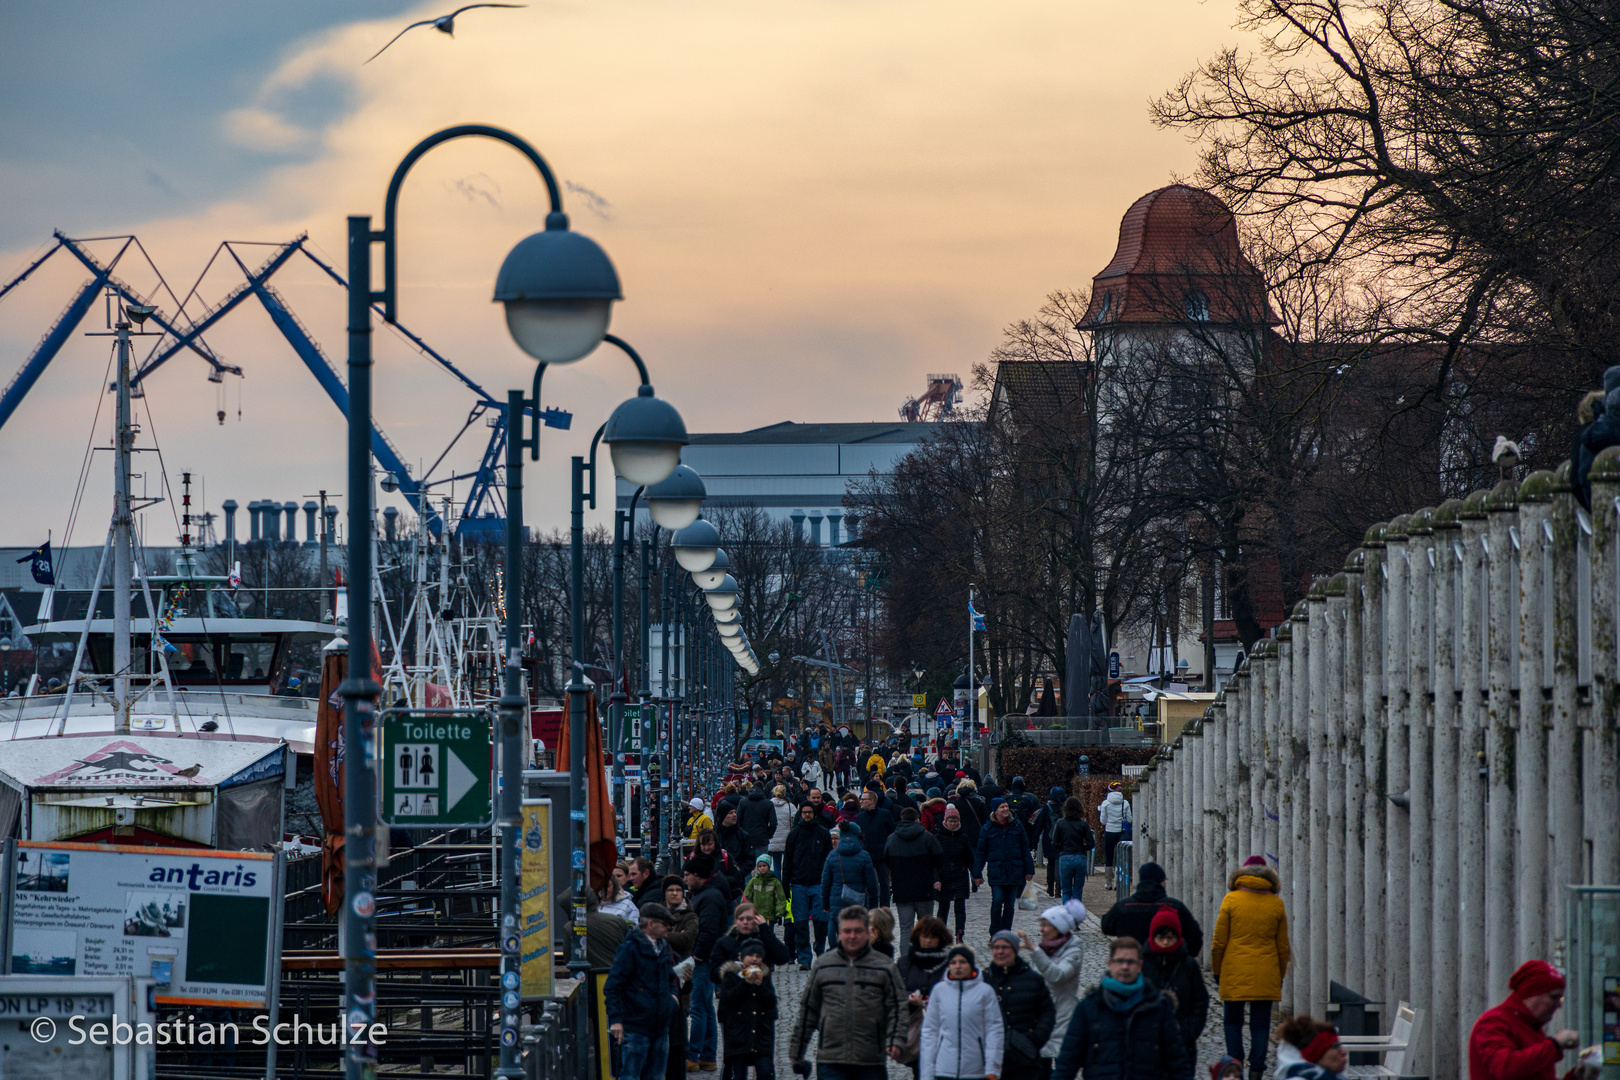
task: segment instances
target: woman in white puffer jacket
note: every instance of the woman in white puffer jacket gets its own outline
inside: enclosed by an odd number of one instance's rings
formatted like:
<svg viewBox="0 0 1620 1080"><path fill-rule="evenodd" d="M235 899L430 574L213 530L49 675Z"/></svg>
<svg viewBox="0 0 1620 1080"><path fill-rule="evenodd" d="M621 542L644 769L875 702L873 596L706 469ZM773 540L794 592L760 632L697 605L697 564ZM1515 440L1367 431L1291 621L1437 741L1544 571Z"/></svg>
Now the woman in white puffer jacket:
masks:
<svg viewBox="0 0 1620 1080"><path fill-rule="evenodd" d="M796 810L786 799L786 788L779 783L773 790L771 801L775 812L775 826L773 834L768 843L767 851L771 856L774 871L780 876L782 872L782 862L787 839L796 815Z"/></svg>
<svg viewBox="0 0 1620 1080"><path fill-rule="evenodd" d="M919 1080L978 1080L1000 1077L1005 1033L996 992L980 978L974 956L970 948L960 944L949 951L945 978L936 983L930 995L920 1036Z"/></svg>

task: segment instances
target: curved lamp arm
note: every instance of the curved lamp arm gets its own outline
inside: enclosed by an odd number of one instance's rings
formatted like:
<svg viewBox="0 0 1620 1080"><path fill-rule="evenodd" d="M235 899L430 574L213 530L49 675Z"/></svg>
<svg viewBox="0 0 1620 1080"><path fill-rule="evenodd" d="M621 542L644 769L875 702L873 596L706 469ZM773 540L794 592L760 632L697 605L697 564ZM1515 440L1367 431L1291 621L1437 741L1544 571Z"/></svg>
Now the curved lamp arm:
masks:
<svg viewBox="0 0 1620 1080"><path fill-rule="evenodd" d="M388 188L385 205L384 226L381 232L372 234L372 240L379 240L384 244L383 290L372 294L371 301L383 303L385 321L396 323L397 295L397 234L396 230L398 197L406 174L427 151L442 143L463 137L478 136L490 138L513 146L534 164L546 185L550 206L547 227L553 227L553 217L561 217L556 226L566 228L567 222L563 214L560 188L550 167L538 151L524 139L503 129L487 125L467 124L447 128L427 137L413 147L396 168Z"/></svg>
<svg viewBox="0 0 1620 1080"><path fill-rule="evenodd" d="M528 433L519 432L520 446L529 449L531 460L539 460L541 419L540 410L540 393L543 376L548 364L539 363L533 379L530 399L526 404L531 423ZM622 339L609 333L604 335L604 342L614 345L627 355L636 366L640 379L640 385L650 386L650 379L647 367L635 349ZM595 509L595 488L594 471L597 445L604 432L600 427L593 438L589 459L592 478L589 496L591 509Z"/></svg>

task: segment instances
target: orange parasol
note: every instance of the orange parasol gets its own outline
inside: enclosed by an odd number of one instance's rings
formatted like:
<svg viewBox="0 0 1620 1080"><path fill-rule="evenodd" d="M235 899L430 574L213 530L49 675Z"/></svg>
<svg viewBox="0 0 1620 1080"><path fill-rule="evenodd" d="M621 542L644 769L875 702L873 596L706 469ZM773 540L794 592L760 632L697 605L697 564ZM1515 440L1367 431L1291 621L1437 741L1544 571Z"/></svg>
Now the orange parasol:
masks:
<svg viewBox="0 0 1620 1080"><path fill-rule="evenodd" d="M617 859L616 835L613 804L608 792L606 776L603 766L603 740L595 693L586 694L586 742L584 759L586 766L586 792L589 809L587 842L588 846L589 884L601 895ZM556 754L558 769L567 771L571 758L571 724L566 714L560 729Z"/></svg>

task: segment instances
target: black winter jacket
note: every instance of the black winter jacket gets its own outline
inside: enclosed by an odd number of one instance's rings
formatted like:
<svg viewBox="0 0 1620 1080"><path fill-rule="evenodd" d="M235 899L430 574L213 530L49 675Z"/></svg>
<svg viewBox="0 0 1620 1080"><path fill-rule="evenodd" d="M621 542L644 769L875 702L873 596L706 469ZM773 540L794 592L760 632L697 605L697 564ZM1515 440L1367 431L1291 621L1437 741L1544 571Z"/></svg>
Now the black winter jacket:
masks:
<svg viewBox="0 0 1620 1080"><path fill-rule="evenodd" d="M957 808L962 821L962 830L967 836L970 846L976 846L979 833L987 818L982 816L980 810L971 798L965 795L958 795L948 800L949 804Z"/></svg>
<svg viewBox="0 0 1620 1080"><path fill-rule="evenodd" d="M880 800L878 808L872 811L861 810L855 819L861 830L861 841L876 867L884 865L886 843L898 824L894 813L884 808Z"/></svg>
<svg viewBox="0 0 1620 1080"><path fill-rule="evenodd" d="M1101 930L1109 937L1131 936L1145 945L1150 939L1151 920L1161 906L1168 905L1176 910L1181 926L1185 946L1192 956L1197 957L1203 945L1203 931L1190 911L1181 901L1168 896L1162 883L1142 883L1131 896L1119 900L1101 918Z"/></svg>
<svg viewBox="0 0 1620 1080"><path fill-rule="evenodd" d="M942 849L938 840L924 829L920 822L903 822L888 840L885 855L890 870L893 899L897 902L933 901L936 895L934 887L941 861Z"/></svg>
<svg viewBox="0 0 1620 1080"><path fill-rule="evenodd" d="M1053 826L1049 853L1060 856L1082 854L1096 847L1095 835L1086 821L1080 820L1072 821L1060 818Z"/></svg>
<svg viewBox="0 0 1620 1080"><path fill-rule="evenodd" d="M748 851L748 840L739 825L729 828L722 826L716 830L719 849L726 854L728 861L725 871L729 895L734 902L741 894L743 885L752 868L752 860Z"/></svg>
<svg viewBox="0 0 1620 1080"><path fill-rule="evenodd" d="M948 950L943 947L937 950L925 951L914 945L909 947L896 963L907 994L918 991L925 999L930 996L935 983L944 978L948 960Z"/></svg>
<svg viewBox="0 0 1620 1080"><path fill-rule="evenodd" d="M1003 827L993 820L984 826L980 834L974 860L974 878L985 878L993 886L1022 886L1026 878L1034 872L1032 855L1025 827L1015 819Z"/></svg>
<svg viewBox="0 0 1620 1080"><path fill-rule="evenodd" d="M1169 1000L1150 987L1139 1002L1127 1011L1116 1011L1105 1002L1103 989L1095 989L1076 1005L1051 1075L1051 1080L1074 1080L1079 1070L1085 1069L1085 1080L1193 1080L1194 1064L1186 1049Z"/></svg>
<svg viewBox="0 0 1620 1080"><path fill-rule="evenodd" d="M745 857L750 858L767 848L776 827L776 809L763 788L755 786L741 802L739 809L739 826L746 838L746 842L750 850L745 853Z"/></svg>
<svg viewBox="0 0 1620 1080"><path fill-rule="evenodd" d="M689 902L697 916L698 934L691 953L700 963L708 963L715 945L726 932L730 922L731 904L726 879L718 874L696 890Z"/></svg>
<svg viewBox="0 0 1620 1080"><path fill-rule="evenodd" d="M941 886L935 897L941 900L964 899L970 895L974 853L973 843L964 824L963 828L954 831L942 826L934 835L941 847L941 857L938 875Z"/></svg>
<svg viewBox="0 0 1620 1080"><path fill-rule="evenodd" d="M984 981L997 993L1005 1029L1004 1059L1002 1076L1007 1080L1037 1076L1041 1049L1051 1036L1056 1022L1055 1005L1045 980L1022 958L1017 958L1010 967L1003 969L995 964L988 964L980 971Z"/></svg>
<svg viewBox="0 0 1620 1080"><path fill-rule="evenodd" d="M603 987L604 1000L609 1024L620 1023L630 1032L655 1036L666 1029L674 1012L679 984L674 973L671 951L664 941L654 942L638 929L631 932L620 946Z"/></svg>
<svg viewBox="0 0 1620 1080"><path fill-rule="evenodd" d="M766 962L771 965L781 965L791 960L791 954L783 942L777 937L769 924L762 922L753 935L742 935L735 926L717 941L710 955L711 980L717 986L721 978L721 969L725 963L739 959L743 943L749 940L757 940L764 946Z"/></svg>
<svg viewBox="0 0 1620 1080"><path fill-rule="evenodd" d="M1206 1026L1208 1016L1209 996L1201 969L1188 953L1184 944L1166 954L1149 950L1143 957L1143 973L1149 983L1172 998L1179 1029L1191 1055L1195 1052L1194 1045Z"/></svg>
<svg viewBox="0 0 1620 1080"><path fill-rule="evenodd" d="M726 1057L754 1054L774 1054L775 1028L778 1012L776 993L769 977L770 967L765 966L766 978L757 986L741 976L741 964L733 959L721 966L718 996L717 1018L724 1036Z"/></svg>
<svg viewBox="0 0 1620 1080"><path fill-rule="evenodd" d="M783 858L783 880L787 885L819 886L827 855L832 851L833 843L830 833L819 818L807 824L801 819L796 819L787 837Z"/></svg>

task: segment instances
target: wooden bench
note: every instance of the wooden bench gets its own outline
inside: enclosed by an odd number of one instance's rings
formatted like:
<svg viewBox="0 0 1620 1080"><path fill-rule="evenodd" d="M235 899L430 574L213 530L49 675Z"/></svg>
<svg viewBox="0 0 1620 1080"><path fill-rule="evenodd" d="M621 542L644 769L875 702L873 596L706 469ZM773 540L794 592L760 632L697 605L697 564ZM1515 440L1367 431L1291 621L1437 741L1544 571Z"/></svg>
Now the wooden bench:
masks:
<svg viewBox="0 0 1620 1080"><path fill-rule="evenodd" d="M1380 1053L1384 1056L1380 1065L1346 1067L1342 1075L1351 1078L1376 1077L1408 1077L1405 1067L1409 1050L1417 1045L1420 1038L1424 1012L1403 1001L1399 1003L1390 1034L1378 1036L1341 1036L1340 1043L1347 1052Z"/></svg>

